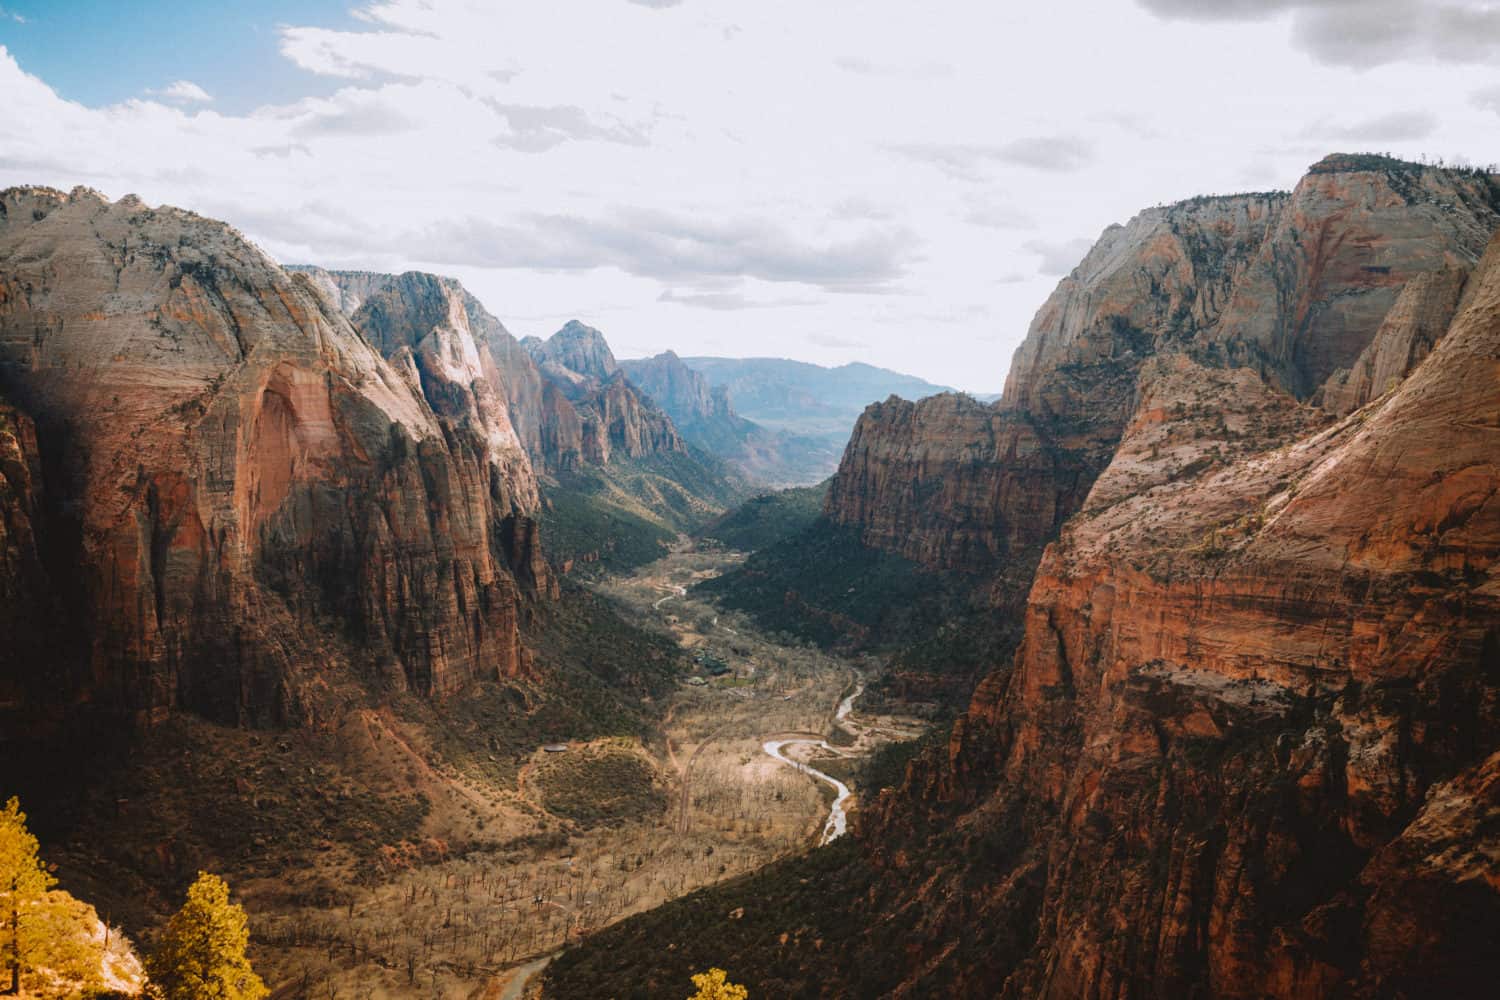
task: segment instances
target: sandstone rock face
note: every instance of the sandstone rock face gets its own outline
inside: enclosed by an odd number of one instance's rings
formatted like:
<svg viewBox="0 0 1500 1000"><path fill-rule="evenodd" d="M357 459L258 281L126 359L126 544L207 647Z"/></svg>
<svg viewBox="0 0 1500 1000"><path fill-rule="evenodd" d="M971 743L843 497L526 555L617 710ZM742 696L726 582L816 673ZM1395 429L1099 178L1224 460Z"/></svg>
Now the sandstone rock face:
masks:
<svg viewBox="0 0 1500 1000"><path fill-rule="evenodd" d="M507 388L487 350L487 341L471 329L465 294L455 284L429 275L411 276L384 289L370 292L350 318L353 324L382 355L400 367L415 367L420 377L423 395L452 438L482 443L482 459L501 483L512 483L535 490L529 459L510 420L508 403L502 394ZM518 500L525 509L534 509L538 497L531 491Z"/></svg>
<svg viewBox="0 0 1500 1000"><path fill-rule="evenodd" d="M1006 557L1033 561L1081 499L1090 482L1084 465L1066 450L1050 448L1042 430L1026 416L983 405L964 395L949 393L912 403L895 397L870 407L857 425L827 498L827 512L839 522L861 526L864 543L935 569L975 572L993 569Z"/></svg>
<svg viewBox="0 0 1500 1000"><path fill-rule="evenodd" d="M1112 460L1043 559L1028 601L1025 638L1014 665L980 686L939 767L913 770L905 796L882 799L865 837L893 870L906 866L905 831L923 799L975 845L956 867L983 865L983 882L953 873L922 889L932 925L1000 928L983 947L943 938L912 942L910 996L937 981L953 992L1012 997L1192 996L1259 997L1485 996L1492 989L1500 959L1488 944L1500 922L1500 835L1494 825L1500 740L1500 265L1500 238L1470 278L1457 318L1408 378L1374 404L1336 422L1252 369L1206 368L1185 353L1141 366L1137 405Z"/></svg>
<svg viewBox="0 0 1500 1000"><path fill-rule="evenodd" d="M604 465L613 457L640 458L663 453L687 453L687 446L667 412L629 383L600 332L577 321L571 321L549 339L527 338L521 345L535 361L546 384L543 395L544 421L544 456L547 468L566 470L583 464Z"/></svg>
<svg viewBox="0 0 1500 1000"><path fill-rule="evenodd" d="M886 403L868 410L852 438L829 498L828 515L861 530L867 544L898 552L934 568L984 570L985 562L1051 538L1111 459L1137 404L1142 365L1157 355L1185 354L1210 367L1248 367L1298 399L1318 398L1340 413L1382 393L1391 378L1411 371L1452 316L1462 284L1499 220L1500 188L1489 178L1404 164L1334 157L1315 166L1293 193L1202 198L1143 212L1124 226L1112 226L1040 309L1017 353L994 416L929 400L914 412Z"/></svg>
<svg viewBox="0 0 1500 1000"><path fill-rule="evenodd" d="M673 352L668 351L652 358L625 362L621 366L632 383L645 392L672 417L674 423L681 427L718 418L734 416L727 389L714 390L702 374L690 368Z"/></svg>
<svg viewBox="0 0 1500 1000"><path fill-rule="evenodd" d="M605 464L615 454L635 458L667 452L686 452L686 445L668 416L631 386L623 375L618 372L593 388L575 404L583 421L582 449L585 458L595 464Z"/></svg>
<svg viewBox="0 0 1500 1000"><path fill-rule="evenodd" d="M1335 156L1313 166L1277 216L1274 227L1235 286L1234 293L1216 327L1198 332L1199 347L1228 364L1252 366L1301 399L1308 399L1335 371L1350 367L1372 341L1406 283L1417 276L1452 268L1471 269L1497 226L1497 191L1492 179L1389 161L1384 168L1368 169L1357 159Z"/></svg>
<svg viewBox="0 0 1500 1000"><path fill-rule="evenodd" d="M1214 327L1289 199L1284 194L1203 198L1142 212L1125 225L1109 227L1073 273L1063 279L1033 320L1026 338L1013 359L1000 406L1045 418L1096 419L1118 427L1130 415L1134 372L1144 358L1167 346L1184 344L1196 331Z"/></svg>
<svg viewBox="0 0 1500 1000"><path fill-rule="evenodd" d="M523 345L542 368L552 367L565 374L562 378L571 381L570 376L603 381L618 372L618 365L602 333L576 320L572 320L551 337L544 341L537 338L527 338Z"/></svg>
<svg viewBox="0 0 1500 1000"><path fill-rule="evenodd" d="M9 668L0 669L0 706L21 703L28 693L27 685L42 669L56 635L55 609L48 602L51 588L43 562L40 538L45 501L40 455L32 420L0 399L0 636L11 637L4 656Z"/></svg>
<svg viewBox="0 0 1500 1000"><path fill-rule="evenodd" d="M493 402L475 402L487 415L472 418L492 436L494 448L504 452L515 440L538 472L558 472L608 463L612 456L634 458L686 449L670 418L626 382L601 332L573 320L547 341L532 337L519 341L454 279L415 272L393 275L303 268L347 313L354 325L388 357L405 347L418 352L433 331L456 330L457 338L438 336L428 350L435 357L424 370L456 364L466 373L459 378L460 385L476 385L481 377ZM451 346L473 343L473 356L458 357ZM445 351L454 361L436 363Z"/></svg>
<svg viewBox="0 0 1500 1000"><path fill-rule="evenodd" d="M452 304L425 314L422 336L384 342L386 357L356 331L310 278L285 272L227 226L174 208L151 209L132 197L112 204L93 192L19 188L0 193L0 388L34 423L51 507L64 513L49 544L67 578L78 582L83 650L55 698L149 717L180 706L226 721L295 722L316 717L330 690L357 677L442 694L477 678L512 675L528 669L517 626L540 565L532 521L537 487L512 426L483 378L472 330ZM385 303L418 312L437 300Z"/></svg>
<svg viewBox="0 0 1500 1000"><path fill-rule="evenodd" d="M1456 267L1419 274L1406 284L1379 329L1374 340L1362 351L1350 369L1339 369L1324 383L1316 401L1329 411L1339 415L1350 413L1395 387L1426 357L1455 314L1468 275L1465 269Z"/></svg>
<svg viewBox="0 0 1500 1000"><path fill-rule="evenodd" d="M544 381L530 355L502 324L455 279L419 272L396 274L353 271L330 271L318 267L298 266L287 269L307 276L374 345L392 345L381 350L389 356L405 345L415 347L432 332L447 329L459 331L459 342L472 341L476 358L463 359L468 366L476 363L488 385L485 389L503 405L510 429L536 469L546 467ZM499 420L499 414L491 414L491 423ZM369 300L372 308L362 309Z"/></svg>

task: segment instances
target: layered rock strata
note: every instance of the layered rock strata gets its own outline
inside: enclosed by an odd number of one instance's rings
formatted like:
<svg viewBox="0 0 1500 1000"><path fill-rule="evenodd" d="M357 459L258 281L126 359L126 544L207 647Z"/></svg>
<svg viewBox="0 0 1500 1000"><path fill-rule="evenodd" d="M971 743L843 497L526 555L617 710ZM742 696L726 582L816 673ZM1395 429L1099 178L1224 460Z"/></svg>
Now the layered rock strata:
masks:
<svg viewBox="0 0 1500 1000"><path fill-rule="evenodd" d="M1042 561L1028 601L1025 638L1014 665L981 685L941 760L913 769L903 795L885 798L865 832L868 845L895 874L911 865L913 817L931 809L974 850L926 862L947 871L920 890L931 927L971 924L999 929L982 948L938 936L912 940L906 996L930 986L1011 997L1193 996L1258 997L1485 996L1500 968L1490 942L1500 923L1500 837L1494 828L1500 748L1500 244L1498 239L1471 278L1457 317L1411 374L1372 404L1335 423L1253 369L1208 369L1184 354L1142 366L1137 406L1112 460Z"/></svg>
<svg viewBox="0 0 1500 1000"><path fill-rule="evenodd" d="M1039 311L1012 363L1003 397L987 413L947 398L871 407L856 429L827 502L830 518L859 528L867 544L901 554L933 568L984 570L988 561L1030 557L1032 542L1052 538L1110 460L1138 401L1138 376L1147 358L1182 353L1209 367L1247 367L1299 400L1318 399L1339 413L1381 394L1395 373L1409 373L1453 315L1459 292L1497 222L1500 190L1491 178L1380 159L1332 157L1315 166L1292 193L1201 198L1143 212L1124 226L1112 226Z"/></svg>
<svg viewBox="0 0 1500 1000"><path fill-rule="evenodd" d="M422 339L373 347L308 277L287 273L226 225L175 208L152 209L131 196L113 203L86 189L12 188L0 194L0 388L34 423L50 508L59 512L45 546L53 582L75 588L79 653L44 668L56 678L52 698L150 718L179 706L225 721L290 722L315 718L331 689L354 678L442 694L477 678L516 675L528 667L517 626L540 565L533 522L537 486L514 431L488 391L463 317L447 312Z"/></svg>
<svg viewBox="0 0 1500 1000"><path fill-rule="evenodd" d="M455 280L416 271L397 275L301 268L341 304L353 324L378 346L418 340L443 324L463 327L475 347L476 358L463 362L476 364L493 390L495 400L537 472L554 473L609 463L614 458L640 458L662 453L684 453L687 448L670 418L626 381L600 331L572 320L549 339L517 339Z"/></svg>

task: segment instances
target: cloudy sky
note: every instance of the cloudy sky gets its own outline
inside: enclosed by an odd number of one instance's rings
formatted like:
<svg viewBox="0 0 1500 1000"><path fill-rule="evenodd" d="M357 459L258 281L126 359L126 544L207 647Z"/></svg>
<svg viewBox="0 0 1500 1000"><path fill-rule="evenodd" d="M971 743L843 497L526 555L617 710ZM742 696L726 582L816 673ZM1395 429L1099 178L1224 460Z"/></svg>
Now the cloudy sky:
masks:
<svg viewBox="0 0 1500 1000"><path fill-rule="evenodd" d="M602 328L622 357L658 352L792 357L829 364L863 360L974 391L996 391L1034 310L1102 229L1146 206L1202 193L1291 187L1308 164L1332 150L1375 150L1486 163L1500 158L1500 3L1472 0L1092 0L1010 5L986 0L426 0L204 4L0 0L0 183L86 184L117 198L129 192L231 221L281 261L388 270L419 268L457 275L519 335L548 333L575 316Z"/></svg>

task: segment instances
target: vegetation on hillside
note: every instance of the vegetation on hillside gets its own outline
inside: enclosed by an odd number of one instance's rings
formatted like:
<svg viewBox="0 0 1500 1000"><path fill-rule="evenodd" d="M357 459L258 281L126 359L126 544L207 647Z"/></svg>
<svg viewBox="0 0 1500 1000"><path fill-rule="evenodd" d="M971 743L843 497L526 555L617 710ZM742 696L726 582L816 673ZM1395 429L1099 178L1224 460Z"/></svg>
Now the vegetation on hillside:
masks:
<svg viewBox="0 0 1500 1000"><path fill-rule="evenodd" d="M914 975L910 958L916 949L952 946L976 963L1011 954L1036 917L1026 912L984 913L962 921L952 908L937 910L913 902L923 891L950 892L955 885L992 884L1023 855L1027 846L1017 840L1021 825L1013 815L996 814L965 825L954 824L947 806L936 805L930 810L902 811L903 827L883 831L881 857L903 856L902 866L877 868L858 834L683 897L599 931L583 945L559 955L544 973L548 997L599 995L634 1000L671 996L676 984L696 970L710 965L734 969L752 996L809 999L885 996L904 984L913 996L952 996L949 963ZM887 749L865 775L881 782L902 780L908 762L919 753L930 761L946 752L946 732L936 729L918 741Z"/></svg>
<svg viewBox="0 0 1500 1000"><path fill-rule="evenodd" d="M965 703L977 678L1009 662L1020 636L1019 622L997 612L985 599L985 588L967 575L930 572L900 556L864 546L856 529L837 525L819 515L799 531L793 528L806 509L806 496L767 501L762 509L733 511L731 536L773 538L784 531L789 533L754 552L741 567L699 584L697 589L720 606L752 615L762 627L828 648L886 653L891 666L871 687L866 697L931 702L950 709Z"/></svg>
<svg viewBox="0 0 1500 1000"><path fill-rule="evenodd" d="M806 531L820 518L828 486L826 481L815 486L789 489L756 495L700 530L700 537L716 541L730 549L745 552L752 552L766 548Z"/></svg>
<svg viewBox="0 0 1500 1000"><path fill-rule="evenodd" d="M132 738L104 726L46 745L18 746L0 765L0 781L20 792L44 821L38 831L68 873L69 887L93 901L135 934L162 922L200 869L216 871L240 885L296 871L304 877L284 890L286 906L351 899L351 889L383 878L389 851L425 843L436 810L441 813L441 780L451 774L482 788L513 789L518 771L542 742L653 735L657 707L690 665L673 641L624 621L613 603L565 581L561 601L545 606L527 627L526 641L536 658L530 675L504 683L479 682L436 703L412 693L372 695L365 708L357 701L334 724L268 733L221 726L181 713ZM460 831L446 818L444 835L450 854L494 848L512 835L472 817ZM335 879L320 874L333 867L352 874Z"/></svg>
<svg viewBox="0 0 1500 1000"><path fill-rule="evenodd" d="M558 474L542 486L546 505L542 517L544 549L554 564L584 575L603 570L620 573L660 558L678 535L695 531L739 501L748 490L742 479L719 460L695 448L689 454L663 453L636 460L616 460L603 467L593 466Z"/></svg>
<svg viewBox="0 0 1500 1000"><path fill-rule="evenodd" d="M527 635L539 661L551 676L546 687L559 712L570 712L574 736L642 735L648 711L643 706L658 703L690 668L686 653L668 636L643 628L626 618L626 610L586 588L564 581L561 601L547 610L539 626Z"/></svg>
<svg viewBox="0 0 1500 1000"><path fill-rule="evenodd" d="M1389 174L1402 173L1418 173L1427 169L1437 169L1468 177L1484 177L1500 174L1500 164L1475 165L1460 163L1449 164L1441 157L1430 159L1424 156L1415 161L1402 159L1388 152L1383 153L1366 152L1349 154L1332 154L1307 169L1310 175L1354 171L1384 172Z"/></svg>
<svg viewBox="0 0 1500 1000"><path fill-rule="evenodd" d="M38 840L30 831L17 798L11 797L0 812L0 925L0 951L4 964L4 983L0 985L0 992L46 1000L58 1000L104 996L112 985L132 989L139 985L139 968L127 942L100 921L93 907L56 888L51 866L41 860Z"/></svg>
<svg viewBox="0 0 1500 1000"><path fill-rule="evenodd" d="M688 1000L747 1000L748 992L745 987L728 981L725 970L718 968L712 968L705 972L692 976L692 982L698 991Z"/></svg>
<svg viewBox="0 0 1500 1000"><path fill-rule="evenodd" d="M568 950L554 960L545 973L545 996L609 996L625 1000L653 1000L674 995L697 970L728 965L752 997L878 996L895 983L902 949L899 938L893 938L886 960L858 969L851 966L869 922L861 898L872 893L885 895L885 880L878 879L851 837L810 853L777 862L759 871L694 893L595 933L585 947ZM837 982L843 990L827 989Z"/></svg>
<svg viewBox="0 0 1500 1000"><path fill-rule="evenodd" d="M906 559L863 546L856 531L820 518L803 531L752 554L742 567L697 586L727 608L748 612L767 628L796 635L825 646L844 645L876 648L936 628L949 595L942 579L926 573Z"/></svg>

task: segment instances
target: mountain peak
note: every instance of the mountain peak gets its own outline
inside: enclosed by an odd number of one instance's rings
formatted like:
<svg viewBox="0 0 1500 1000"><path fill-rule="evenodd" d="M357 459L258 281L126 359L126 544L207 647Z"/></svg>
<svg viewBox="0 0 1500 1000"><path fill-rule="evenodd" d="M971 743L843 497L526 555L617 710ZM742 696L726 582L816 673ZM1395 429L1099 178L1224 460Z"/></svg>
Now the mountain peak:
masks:
<svg viewBox="0 0 1500 1000"><path fill-rule="evenodd" d="M604 336L599 330L574 319L567 323L543 344L534 348L528 344L528 349L539 362L551 362L580 375L592 378L606 379L618 371L618 364Z"/></svg>

